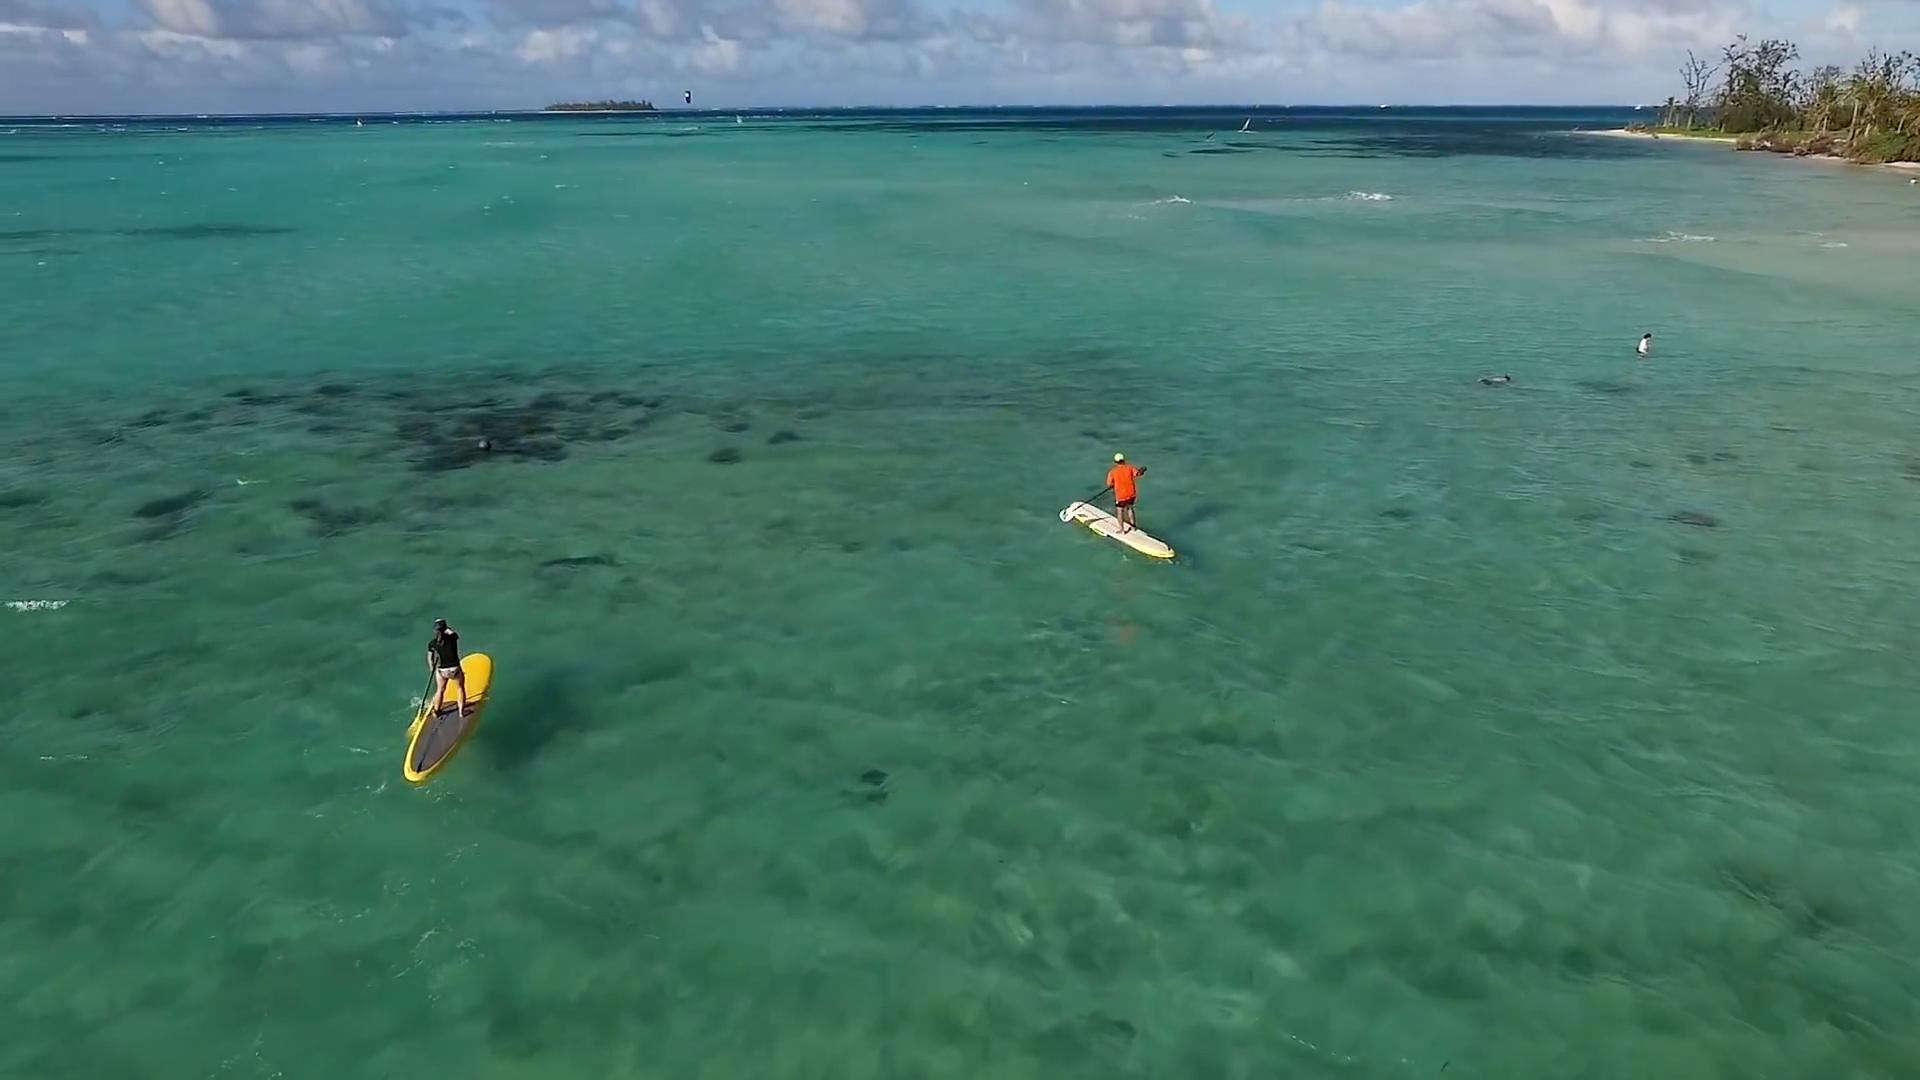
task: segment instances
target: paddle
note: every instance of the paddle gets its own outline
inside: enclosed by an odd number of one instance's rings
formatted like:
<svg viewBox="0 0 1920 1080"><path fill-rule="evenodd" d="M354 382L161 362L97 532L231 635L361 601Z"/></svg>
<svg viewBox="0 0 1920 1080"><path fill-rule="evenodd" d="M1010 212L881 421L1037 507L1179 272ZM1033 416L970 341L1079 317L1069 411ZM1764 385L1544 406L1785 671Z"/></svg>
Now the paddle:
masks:
<svg viewBox="0 0 1920 1080"><path fill-rule="evenodd" d="M428 708L430 704L438 704L431 701L436 681L436 674L430 673L428 682L423 692L420 706L416 713L416 720L429 715Z"/></svg>
<svg viewBox="0 0 1920 1080"><path fill-rule="evenodd" d="M1064 523L1071 519L1071 513L1075 506L1089 503L1112 490L1112 485L1108 485L1088 498L1075 503L1064 509L1059 514L1059 520Z"/></svg>

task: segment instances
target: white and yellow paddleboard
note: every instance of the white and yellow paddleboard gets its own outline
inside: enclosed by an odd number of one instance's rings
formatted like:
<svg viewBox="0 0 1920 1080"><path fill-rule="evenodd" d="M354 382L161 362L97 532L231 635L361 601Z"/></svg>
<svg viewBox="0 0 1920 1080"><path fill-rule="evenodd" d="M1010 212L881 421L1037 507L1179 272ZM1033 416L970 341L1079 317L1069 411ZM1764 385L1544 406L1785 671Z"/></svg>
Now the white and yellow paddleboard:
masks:
<svg viewBox="0 0 1920 1080"><path fill-rule="evenodd" d="M1176 552L1164 542L1136 528L1122 532L1117 517L1089 503L1077 502L1062 512L1062 521L1077 521L1087 526L1091 531L1119 542L1146 556L1167 560L1175 558Z"/></svg>
<svg viewBox="0 0 1920 1080"><path fill-rule="evenodd" d="M492 660L485 654L473 653L461 657L461 665L470 715L460 717L458 697L451 685L446 688L445 699L430 717L426 711L431 701L424 701L409 731L407 752L403 764L403 776L412 783L424 782L451 759L473 733L487 700L492 671Z"/></svg>

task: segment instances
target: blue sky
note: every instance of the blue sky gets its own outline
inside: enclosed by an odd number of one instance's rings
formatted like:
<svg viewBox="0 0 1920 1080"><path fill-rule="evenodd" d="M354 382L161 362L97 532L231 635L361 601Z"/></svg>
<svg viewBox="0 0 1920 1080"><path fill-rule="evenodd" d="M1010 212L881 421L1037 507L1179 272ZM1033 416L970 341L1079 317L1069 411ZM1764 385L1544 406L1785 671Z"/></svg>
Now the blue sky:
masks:
<svg viewBox="0 0 1920 1080"><path fill-rule="evenodd" d="M1736 33L1786 36L1800 43L1806 61L1850 64L1870 47L1920 50L1920 0L1786 0L1764 7L1741 0L908 0L0 0L0 113L197 112L526 108L563 98L648 97L665 104L690 87L705 106L1016 103L1593 103L1654 101L1678 90L1675 72L1689 48L1712 54Z"/></svg>

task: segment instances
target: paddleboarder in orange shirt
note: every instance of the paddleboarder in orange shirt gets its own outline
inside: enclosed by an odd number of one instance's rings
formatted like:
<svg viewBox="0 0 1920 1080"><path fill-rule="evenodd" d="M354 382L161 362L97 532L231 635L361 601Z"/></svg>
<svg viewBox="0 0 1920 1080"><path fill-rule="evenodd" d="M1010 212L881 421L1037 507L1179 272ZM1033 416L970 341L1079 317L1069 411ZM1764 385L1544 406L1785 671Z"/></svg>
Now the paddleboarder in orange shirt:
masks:
<svg viewBox="0 0 1920 1080"><path fill-rule="evenodd" d="M1107 475L1107 483L1114 493L1120 532L1124 533L1136 528L1134 508L1137 495L1136 479L1144 475L1148 469L1127 463L1124 453L1115 453L1113 459L1115 463Z"/></svg>

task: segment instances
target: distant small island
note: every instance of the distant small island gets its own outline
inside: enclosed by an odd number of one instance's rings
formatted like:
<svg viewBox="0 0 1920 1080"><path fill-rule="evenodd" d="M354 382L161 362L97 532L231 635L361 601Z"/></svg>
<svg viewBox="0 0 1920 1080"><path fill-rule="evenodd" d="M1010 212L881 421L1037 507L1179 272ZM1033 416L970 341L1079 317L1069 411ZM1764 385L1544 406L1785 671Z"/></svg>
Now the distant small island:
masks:
<svg viewBox="0 0 1920 1080"><path fill-rule="evenodd" d="M632 101L621 101L609 100L593 102L563 102L548 105L543 111L550 112L648 112L655 111L655 106L648 100Z"/></svg>

